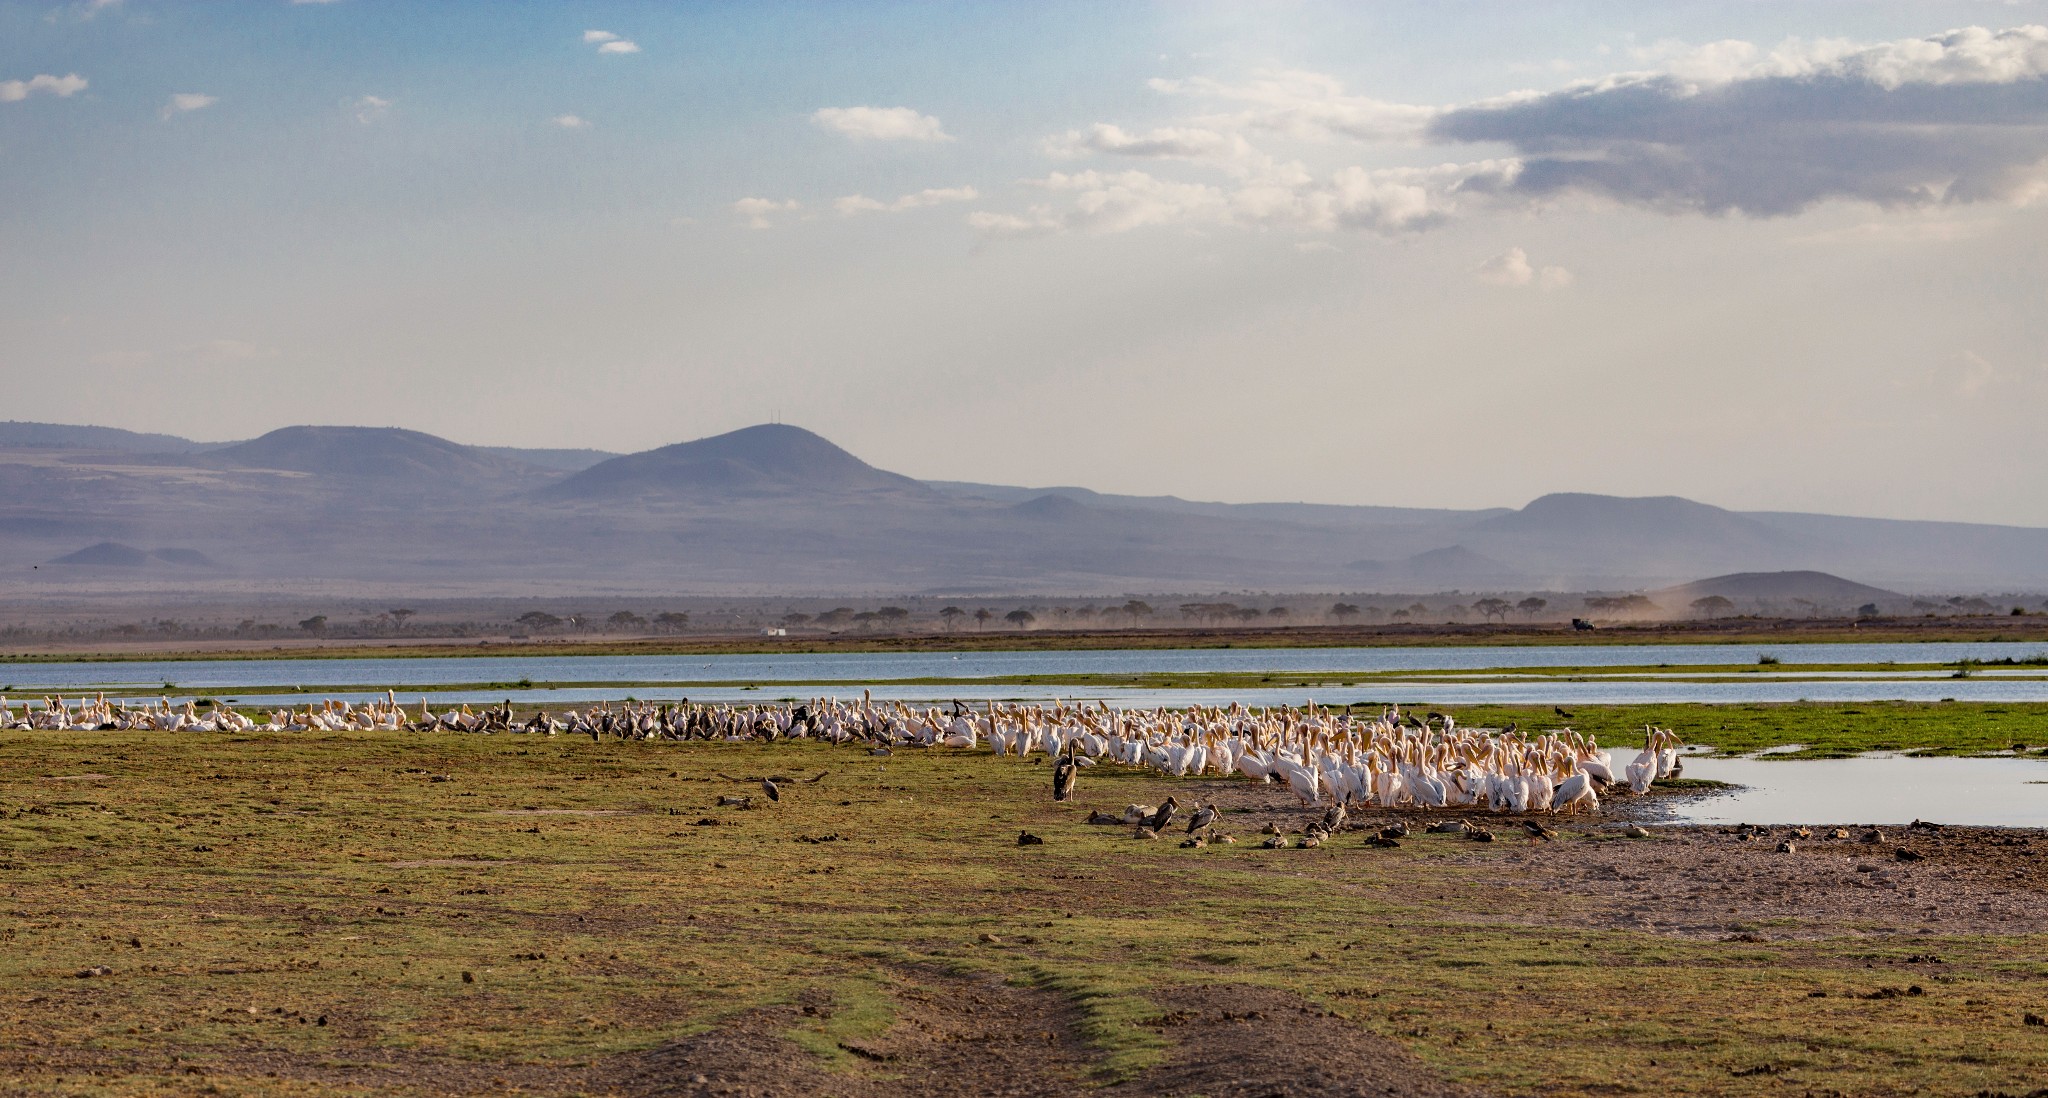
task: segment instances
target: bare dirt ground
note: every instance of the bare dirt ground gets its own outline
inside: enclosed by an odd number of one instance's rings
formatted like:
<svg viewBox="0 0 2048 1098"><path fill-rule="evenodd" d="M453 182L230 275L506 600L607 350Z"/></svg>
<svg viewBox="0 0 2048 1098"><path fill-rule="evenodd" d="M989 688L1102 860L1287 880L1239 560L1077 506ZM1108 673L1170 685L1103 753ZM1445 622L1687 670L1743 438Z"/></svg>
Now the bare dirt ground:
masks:
<svg viewBox="0 0 2048 1098"><path fill-rule="evenodd" d="M1447 863L1506 888L1550 893L1566 902L1541 904L1543 925L1639 930L1687 938L1817 938L1860 933L2033 934L2048 932L2048 830L1931 826L1907 828L1851 823L1805 825L1806 838L1790 827L1756 828L1659 825L1662 804L1693 793L1657 793L1644 797L1610 795L1599 817L1541 819L1559 838L1543 841L1524 832L1521 818L1481 811L1363 810L1349 817L1347 828L1368 835L1400 822L1413 831L1402 843L1434 847ZM1238 842L1257 841L1269 824L1297 833L1321 813L1288 806L1270 788L1239 782L1197 783L1189 795L1222 808ZM1493 832L1496 842L1486 847L1459 835L1426 833L1429 824L1454 819ZM1649 838L1628 838L1624 831L1632 823L1648 824ZM1363 841L1347 835L1331 841L1339 850ZM1489 855L1502 844L1515 850L1504 858Z"/></svg>
<svg viewBox="0 0 2048 1098"><path fill-rule="evenodd" d="M922 970L904 974L917 981L897 994L907 1017L878 1039L840 1046L868 1064L858 1074L828 1073L781 1035L831 1006L814 1001L755 1011L712 1030L612 1067L621 1073L611 1081L628 1095L776 1098L811 1095L857 1098L970 1095L1034 1098L1088 1091L1094 1067L1070 1004L1056 993ZM1170 989L1163 997L1176 1005L1144 1023L1172 1042L1167 1064L1096 1092L1105 1096L1204 1095L1216 1098L1341 1098L1386 1094L1404 1098L1456 1098L1473 1092L1441 1081L1394 1042L1369 1035L1284 991L1240 985L1196 985Z"/></svg>

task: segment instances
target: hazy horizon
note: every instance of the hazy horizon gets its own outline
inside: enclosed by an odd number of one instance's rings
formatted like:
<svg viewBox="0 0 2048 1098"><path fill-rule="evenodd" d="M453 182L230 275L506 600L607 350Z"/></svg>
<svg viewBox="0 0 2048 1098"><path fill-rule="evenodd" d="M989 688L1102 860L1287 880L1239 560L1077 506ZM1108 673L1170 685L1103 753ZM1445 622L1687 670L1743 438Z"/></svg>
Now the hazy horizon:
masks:
<svg viewBox="0 0 2048 1098"><path fill-rule="evenodd" d="M1554 491L1689 498L1726 508L2048 526L2048 442L2033 422L2047 395L2048 3L1376 4L947 7L559 5L0 0L0 244L11 258L0 305L10 417L236 441L299 423L399 426L474 445L638 451L778 419L815 431L878 467L914 477L1210 499L1457 508L1516 507Z"/></svg>

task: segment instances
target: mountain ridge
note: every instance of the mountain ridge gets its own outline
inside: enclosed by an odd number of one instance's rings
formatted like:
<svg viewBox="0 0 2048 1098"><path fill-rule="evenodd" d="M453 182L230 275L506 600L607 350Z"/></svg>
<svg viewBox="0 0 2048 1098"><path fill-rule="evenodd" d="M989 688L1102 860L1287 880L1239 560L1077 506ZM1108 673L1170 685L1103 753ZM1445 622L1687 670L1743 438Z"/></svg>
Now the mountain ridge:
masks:
<svg viewBox="0 0 2048 1098"><path fill-rule="evenodd" d="M1520 507L1461 510L1276 503L1236 504L914 479L873 466L821 436L793 425L764 424L572 467L602 452L570 452L555 466L400 428L299 426L185 453L0 447L0 576L104 542L180 545L225 562L248 581L309 576L391 583L461 583L550 590L591 583L711 591L998 589L1127 591L1265 589L1356 591L1361 582L1392 590L1643 590L1727 574L1813 570L1899 591L2048 589L2048 529L1772 512L1740 512L1682 498L1551 493Z"/></svg>

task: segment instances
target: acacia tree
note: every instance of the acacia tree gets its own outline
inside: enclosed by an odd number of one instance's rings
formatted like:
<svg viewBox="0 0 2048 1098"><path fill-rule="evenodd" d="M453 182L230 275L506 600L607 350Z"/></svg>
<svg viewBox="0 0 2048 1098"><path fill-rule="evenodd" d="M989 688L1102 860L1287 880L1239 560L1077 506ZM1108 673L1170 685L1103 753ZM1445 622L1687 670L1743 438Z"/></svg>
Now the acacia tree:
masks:
<svg viewBox="0 0 2048 1098"><path fill-rule="evenodd" d="M909 617L909 610L900 607L890 606L883 606L876 611L877 618L892 626Z"/></svg>
<svg viewBox="0 0 2048 1098"><path fill-rule="evenodd" d="M395 608L387 611L390 618L394 621L396 630L402 632L408 619L416 614L415 610L408 608Z"/></svg>
<svg viewBox="0 0 2048 1098"><path fill-rule="evenodd" d="M948 605L940 610L939 614L946 629L950 632L956 629L958 620L967 614L961 607Z"/></svg>
<svg viewBox="0 0 2048 1098"><path fill-rule="evenodd" d="M973 615L977 623L977 630L980 631L988 620L990 620L995 616L993 612L987 608L983 607L976 610Z"/></svg>
<svg viewBox="0 0 2048 1098"><path fill-rule="evenodd" d="M1347 619L1359 615L1361 611L1359 605L1346 603L1341 601L1334 604L1329 611L1329 615L1341 623Z"/></svg>
<svg viewBox="0 0 2048 1098"><path fill-rule="evenodd" d="M1474 601L1472 609L1478 611L1489 620L1497 618L1503 619L1512 607L1505 599L1490 597Z"/></svg>
<svg viewBox="0 0 2048 1098"><path fill-rule="evenodd" d="M1524 615L1532 619L1548 606L1547 600L1531 596L1519 601L1516 606Z"/></svg>
<svg viewBox="0 0 2048 1098"><path fill-rule="evenodd" d="M688 626L690 619L688 612L670 611L657 614L653 620L656 625L668 632L679 632Z"/></svg>
<svg viewBox="0 0 2048 1098"><path fill-rule="evenodd" d="M1020 629L1024 629L1036 621L1036 617L1031 611L1019 608L1004 615L1004 619Z"/></svg>

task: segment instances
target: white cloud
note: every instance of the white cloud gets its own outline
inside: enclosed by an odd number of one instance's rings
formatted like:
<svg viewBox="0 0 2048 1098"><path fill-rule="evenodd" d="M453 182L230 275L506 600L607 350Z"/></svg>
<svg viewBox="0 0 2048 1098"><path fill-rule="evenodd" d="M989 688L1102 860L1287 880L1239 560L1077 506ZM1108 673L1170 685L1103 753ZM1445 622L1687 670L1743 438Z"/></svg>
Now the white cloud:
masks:
<svg viewBox="0 0 2048 1098"><path fill-rule="evenodd" d="M88 81L74 72L61 77L48 74L38 74L26 80L12 79L0 82L0 102L18 102L36 93L50 94L60 98L66 98L88 87Z"/></svg>
<svg viewBox="0 0 2048 1098"><path fill-rule="evenodd" d="M884 108L865 106L842 108L821 108L810 116L815 124L856 140L941 142L954 140L944 130L939 119L905 107Z"/></svg>
<svg viewBox="0 0 2048 1098"><path fill-rule="evenodd" d="M582 41L587 44L595 44L619 40L620 35L604 30L592 29L583 32Z"/></svg>
<svg viewBox="0 0 2048 1098"><path fill-rule="evenodd" d="M763 230L773 228L775 215L785 213L792 213L802 209L802 203L794 199L779 201L757 197L745 197L733 203L731 209L737 215L746 219L749 228Z"/></svg>
<svg viewBox="0 0 2048 1098"><path fill-rule="evenodd" d="M898 212L955 202L972 201L980 197L978 190L971 186L949 188L929 188L902 196L891 202L886 203L858 194L835 199L834 208L839 214L848 216L868 212Z"/></svg>
<svg viewBox="0 0 2048 1098"><path fill-rule="evenodd" d="M1096 154L1165 159L1229 161L1243 159L1253 154L1243 136L1194 127L1175 127L1159 128L1140 134L1130 133L1113 124L1097 123L1086 131L1072 130L1046 140L1042 146L1047 155L1066 160Z"/></svg>
<svg viewBox="0 0 2048 1098"><path fill-rule="evenodd" d="M1487 261L1474 270L1474 279L1486 284L1505 287L1534 287L1547 290L1568 288L1574 280L1573 275L1565 268L1554 266L1534 267L1522 247L1512 247L1506 252Z"/></svg>
<svg viewBox="0 0 2048 1098"><path fill-rule="evenodd" d="M391 100L373 95L365 95L351 102L350 106L358 122L365 125L372 124L387 116L393 104Z"/></svg>
<svg viewBox="0 0 2048 1098"><path fill-rule="evenodd" d="M171 96L169 100L160 111L160 118L168 119L177 114L200 110L218 103L218 97L201 93L176 93Z"/></svg>
<svg viewBox="0 0 2048 1098"><path fill-rule="evenodd" d="M1148 85L1161 93L1244 104L1243 110L1198 118L1195 123L1215 129L1265 131L1296 139L1318 141L1340 138L1374 142L1417 140L1437 111L1433 107L1395 103L1347 94L1341 82L1328 75L1301 70L1272 69L1255 72L1250 80L1234 84L1203 77L1180 80L1154 79Z"/></svg>
<svg viewBox="0 0 2048 1098"><path fill-rule="evenodd" d="M550 120L557 126L568 129L581 129L590 127L591 123L587 120L575 114L563 114L554 117Z"/></svg>
<svg viewBox="0 0 2048 1098"><path fill-rule="evenodd" d="M2048 176L2048 27L2031 26L1995 31L1974 27L1922 38L1872 44L1792 40L1770 51L1732 40L1689 49L1661 46L1649 50L1662 68L1581 82L1551 93L1521 93L1443 112L1430 124L1430 135L1442 141L1503 143L1525 162L1511 189L1515 198L1577 193L1668 211L1788 216L1830 199L1860 200L1891 208L1988 201L2021 202L2039 196Z"/></svg>
<svg viewBox="0 0 2048 1098"><path fill-rule="evenodd" d="M620 39L622 40L607 41L598 47L598 53L603 54L633 54L641 52L640 47L633 41Z"/></svg>

